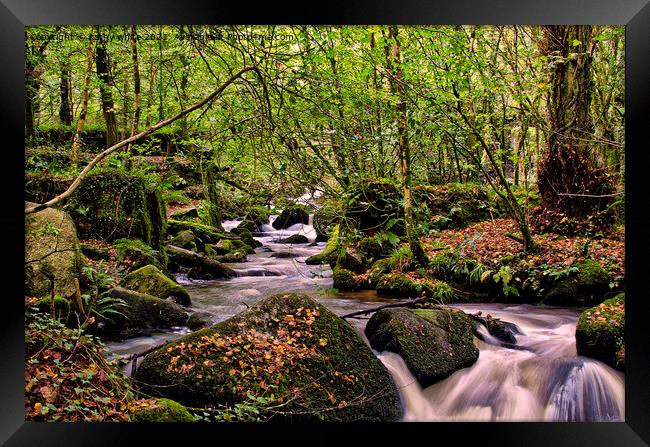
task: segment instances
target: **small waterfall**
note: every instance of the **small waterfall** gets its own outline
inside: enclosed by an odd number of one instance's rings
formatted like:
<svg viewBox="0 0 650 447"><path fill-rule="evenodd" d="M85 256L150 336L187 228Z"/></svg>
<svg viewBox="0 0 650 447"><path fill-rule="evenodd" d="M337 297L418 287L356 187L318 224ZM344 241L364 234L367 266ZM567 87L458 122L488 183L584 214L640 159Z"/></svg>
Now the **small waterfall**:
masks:
<svg viewBox="0 0 650 447"><path fill-rule="evenodd" d="M488 333L481 325L478 330L484 341L475 340L480 350L479 359L471 367L459 370L447 378L424 389L419 385L400 356L389 351L377 354L391 374L399 390L404 410L403 421L624 421L624 375L595 360L576 356L574 335L578 312L562 309L545 309L523 306L518 309L508 308L502 305L482 305L481 310L503 320L517 324L524 332L518 339L517 349L510 349ZM476 312L470 305L457 306L468 312Z"/></svg>
<svg viewBox="0 0 650 447"><path fill-rule="evenodd" d="M401 398L404 411L403 421L426 421L439 420L439 416L432 405L422 393L422 389L418 382L409 370L403 359L397 354L387 351L377 354L377 355L392 376Z"/></svg>
<svg viewBox="0 0 650 447"><path fill-rule="evenodd" d="M551 394L545 413L545 419L556 421L595 421L624 421L624 380L621 374L598 361L578 358L557 369L557 380Z"/></svg>

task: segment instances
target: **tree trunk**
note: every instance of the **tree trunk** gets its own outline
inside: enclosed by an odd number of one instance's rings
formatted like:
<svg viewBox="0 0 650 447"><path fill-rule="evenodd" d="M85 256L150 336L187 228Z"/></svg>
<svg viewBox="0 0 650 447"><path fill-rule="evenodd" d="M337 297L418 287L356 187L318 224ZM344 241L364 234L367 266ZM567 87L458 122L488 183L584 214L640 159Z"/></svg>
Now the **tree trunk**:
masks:
<svg viewBox="0 0 650 447"><path fill-rule="evenodd" d="M208 161L203 167L203 184L206 201L207 220L208 220L207 224L216 228L220 231L224 231L222 225L222 217L219 200L219 194L217 188L217 173L215 172L217 168L212 161Z"/></svg>
<svg viewBox="0 0 650 447"><path fill-rule="evenodd" d="M423 266L428 265L429 260L420 243L418 231L415 225L415 220L412 208L410 161L410 150L408 138L408 127L406 101L403 79L403 72L400 59L400 42L398 36L398 27L393 25L389 27L389 35L392 39L392 56L393 64L392 74L394 78L394 84L399 101L397 105L400 162L404 199L405 227L406 233L414 260L418 265Z"/></svg>
<svg viewBox="0 0 650 447"><path fill-rule="evenodd" d="M36 101L40 84L35 74L35 66L28 58L26 65L25 103L25 133L26 141L31 142L35 135L35 125Z"/></svg>
<svg viewBox="0 0 650 447"><path fill-rule="evenodd" d="M134 93L133 114L131 126L130 136L137 134L140 116L141 88L139 69L137 42L137 34L136 25L131 26L130 39L132 59L132 67L134 87ZM132 147L130 144L127 148L128 153L132 151Z"/></svg>
<svg viewBox="0 0 650 447"><path fill-rule="evenodd" d="M95 55L95 59L97 74L100 81L100 92L102 109L106 127L106 143L108 147L115 145L118 141L117 121L115 115L113 98L111 89L113 82L109 68L109 58L106 49L106 41L101 34L99 27L96 27L97 37L97 45Z"/></svg>
<svg viewBox="0 0 650 447"><path fill-rule="evenodd" d="M61 66L60 89L60 101L59 116L61 124L69 127L72 123L71 91L71 75L69 66L67 65L67 61L62 61Z"/></svg>
<svg viewBox="0 0 650 447"><path fill-rule="evenodd" d="M31 214L53 206L67 199L77 188L81 182L98 163L111 154L133 142L137 141L174 122L186 115L213 101L230 85L248 71L254 71L262 83L264 79L261 73L257 67L253 66L248 66L243 68L222 84L216 90L199 102L187 108L170 118L159 122L143 131L108 148L93 158L93 159L80 173L70 185L67 190L45 203L25 208L25 214Z"/></svg>
<svg viewBox="0 0 650 447"><path fill-rule="evenodd" d="M545 26L542 50L552 64L550 79L551 88L547 101L549 129L546 155L538 167L538 188L546 214L542 220L560 221L569 216L577 219L590 227L594 225L600 229L608 229L614 222L611 212L607 211L612 201L614 189L610 174L603 170L596 169L589 156L589 147L593 134L593 127L590 112L592 90L591 71L593 44L591 38L592 26Z"/></svg>
<svg viewBox="0 0 650 447"><path fill-rule="evenodd" d="M89 96L89 86L92 73L93 59L93 52L94 34L92 29L89 34L89 41L87 55L87 65L82 92L82 100L81 109L72 143L71 156L72 161L76 164L78 162L79 152L80 135L84 128L88 106Z"/></svg>

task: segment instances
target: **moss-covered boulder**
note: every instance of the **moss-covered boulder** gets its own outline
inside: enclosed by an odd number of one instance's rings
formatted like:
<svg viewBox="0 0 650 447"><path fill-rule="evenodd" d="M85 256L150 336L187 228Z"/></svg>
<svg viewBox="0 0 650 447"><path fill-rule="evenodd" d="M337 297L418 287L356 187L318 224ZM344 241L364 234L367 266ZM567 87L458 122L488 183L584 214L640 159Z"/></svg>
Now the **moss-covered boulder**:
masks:
<svg viewBox="0 0 650 447"><path fill-rule="evenodd" d="M387 227L390 221L390 231L398 235L404 235L403 217L404 213L402 204L403 194L401 187L385 179L371 180L365 179L352 186L346 200L346 207L343 211L347 224L352 227L369 233L373 233Z"/></svg>
<svg viewBox="0 0 650 447"><path fill-rule="evenodd" d="M336 262L336 266L358 273L363 273L366 269L367 266L365 260L354 244L348 244L341 247L337 253Z"/></svg>
<svg viewBox="0 0 650 447"><path fill-rule="evenodd" d="M580 315L576 329L576 346L578 354L599 360L616 369L625 370L625 294L620 294L615 297L607 300L597 306L586 310Z"/></svg>
<svg viewBox="0 0 650 447"><path fill-rule="evenodd" d="M237 227L230 231L233 235L237 235L243 242L253 248L260 247L264 244L254 238L251 232L245 228L241 228Z"/></svg>
<svg viewBox="0 0 650 447"><path fill-rule="evenodd" d="M610 274L596 261L592 259L588 259L577 263L572 266L577 268L577 273L560 281L551 287L547 294L543 299L543 304L551 305L570 306L592 306L602 300L606 293L610 291L609 284L611 280Z"/></svg>
<svg viewBox="0 0 650 447"><path fill-rule="evenodd" d="M255 231L259 231L264 224L268 224L271 211L267 208L263 206L255 205L249 208L246 217L246 219L251 221L256 224L257 228Z"/></svg>
<svg viewBox="0 0 650 447"><path fill-rule="evenodd" d="M181 231L174 237L168 241L168 245L172 245L187 249L193 251L198 251L196 242L196 238L190 229Z"/></svg>
<svg viewBox="0 0 650 447"><path fill-rule="evenodd" d="M117 253L116 263L127 273L150 264L155 266L162 271L166 271L167 259L164 250L155 250L140 240L122 239L115 240L115 246Z"/></svg>
<svg viewBox="0 0 650 447"><path fill-rule="evenodd" d="M170 268L175 272L187 274L188 278L207 280L222 278L231 278L237 276L235 271L215 259L205 255L178 247L168 245L166 248L168 255ZM242 250L238 252L231 252L232 256L227 259L237 259L242 256L245 261L246 252ZM215 257L221 259L226 259L225 257Z"/></svg>
<svg viewBox="0 0 650 447"><path fill-rule="evenodd" d="M258 224L253 221L248 219L244 219L237 227L233 228L235 234L239 234L240 231L244 229L247 230L252 233L254 232L258 232L259 228Z"/></svg>
<svg viewBox="0 0 650 447"><path fill-rule="evenodd" d="M315 255L308 257L305 262L308 265L317 265L326 264L331 262L331 260L335 260L339 246L339 233L338 226L333 229L331 234L323 250L319 253Z"/></svg>
<svg viewBox="0 0 650 447"><path fill-rule="evenodd" d="M209 325L209 321L211 316L208 312L195 312L190 315L188 319L187 323L187 327L193 331L200 329Z"/></svg>
<svg viewBox="0 0 650 447"><path fill-rule="evenodd" d="M126 275L121 282L122 287L131 290L152 295L161 299L166 299L170 298L177 303L184 306L189 306L191 302L189 294L184 288L162 273L159 269L152 265L148 265Z"/></svg>
<svg viewBox="0 0 650 447"><path fill-rule="evenodd" d="M82 254L74 222L68 214L59 210L49 208L26 216L25 221L25 294L32 296L42 296L50 293L50 277L54 282L54 292L64 296L71 296L76 291L74 279L80 276L82 264ZM26 207L34 206L34 203L26 202Z"/></svg>
<svg viewBox="0 0 650 447"><path fill-rule="evenodd" d="M369 284L371 287L376 289L383 276L390 273L393 269L393 266L391 264L390 259L386 258L377 261L367 270Z"/></svg>
<svg viewBox="0 0 650 447"><path fill-rule="evenodd" d="M196 222L182 221L170 219L168 221L168 230L170 234L177 235L183 231L190 231L195 237L194 241L199 251L203 251L206 244L217 244L221 239L229 237L223 233L219 232L216 228Z"/></svg>
<svg viewBox="0 0 650 447"><path fill-rule="evenodd" d="M211 257L212 259L218 262L223 263L243 263L247 261L247 251L244 249L237 249L223 255Z"/></svg>
<svg viewBox="0 0 650 447"><path fill-rule="evenodd" d="M387 370L350 325L317 302L303 294L279 294L260 301L249 309L227 320L179 339L146 356L135 375L138 382L151 385L143 387L149 392L160 394L189 406L230 405L247 400L247 393L254 396L274 394L273 405L284 403L281 416L290 420L359 421L395 421L401 416L399 396Z"/></svg>
<svg viewBox="0 0 650 447"><path fill-rule="evenodd" d="M388 255L387 248L383 246L378 242L376 238L372 237L365 237L360 240L357 244L359 253L363 257L364 264L368 265L379 259Z"/></svg>
<svg viewBox="0 0 650 447"><path fill-rule="evenodd" d="M309 242L308 238L304 235L300 234L295 234L283 239L279 239L278 243L289 244L305 244L309 243Z"/></svg>
<svg viewBox="0 0 650 447"><path fill-rule="evenodd" d="M70 315L71 309L70 301L60 295L55 295L53 298L49 297L42 297L36 304L37 309L52 316L56 319L62 322L67 322Z"/></svg>
<svg viewBox="0 0 650 447"><path fill-rule="evenodd" d="M198 210L195 206L190 208L180 209L173 212L169 215L169 219L178 220L185 220L194 222L198 222L200 219Z"/></svg>
<svg viewBox="0 0 650 447"><path fill-rule="evenodd" d="M341 210L338 207L326 205L316 210L313 217L313 227L316 233L316 242L323 242L327 241L336 227L341 214Z"/></svg>
<svg viewBox="0 0 650 447"><path fill-rule="evenodd" d="M161 398L156 400L154 404L146 407L139 406L134 409L130 416L132 422L195 422L195 419L184 406L170 399Z"/></svg>
<svg viewBox="0 0 650 447"><path fill-rule="evenodd" d="M352 291L367 288L367 281L363 275L357 275L351 271L338 266L333 269L332 279L333 277L333 286L339 291Z"/></svg>
<svg viewBox="0 0 650 447"><path fill-rule="evenodd" d="M434 229L463 228L470 224L490 219L490 201L486 190L480 184L466 183L448 183L448 184L432 186L428 185L415 186L412 190L416 213L421 220L428 221Z"/></svg>
<svg viewBox="0 0 650 447"><path fill-rule="evenodd" d="M371 317L366 326L365 332L372 347L379 351L391 351L400 355L422 387L426 387L443 379L460 369L471 366L478 358L479 352L473 341L474 321L462 311L443 307L432 309L384 309L377 312Z"/></svg>
<svg viewBox="0 0 650 447"><path fill-rule="evenodd" d="M177 304L148 294L126 289L118 286L110 290L110 296L123 300L126 305L114 307L121 314L111 314L111 321L105 321L100 331L101 334L119 338L128 338L148 334L154 330L165 329L185 325L189 318L183 308Z"/></svg>
<svg viewBox="0 0 650 447"><path fill-rule="evenodd" d="M309 224L309 209L303 205L294 205L284 209L278 217L273 221L272 226L277 230L286 229L296 224Z"/></svg>
<svg viewBox="0 0 650 447"><path fill-rule="evenodd" d="M147 182L144 177L113 169L102 169L91 173L83 179L71 197L67 208L78 227L80 237L87 239L97 239L111 241L122 238L137 239L156 249L161 248L166 232L166 214L165 207L158 190Z"/></svg>
<svg viewBox="0 0 650 447"><path fill-rule="evenodd" d="M435 289L435 284L428 281L416 281L401 273L389 273L381 276L376 285L377 293L381 295L390 295L404 297L417 297L423 294L432 295Z"/></svg>

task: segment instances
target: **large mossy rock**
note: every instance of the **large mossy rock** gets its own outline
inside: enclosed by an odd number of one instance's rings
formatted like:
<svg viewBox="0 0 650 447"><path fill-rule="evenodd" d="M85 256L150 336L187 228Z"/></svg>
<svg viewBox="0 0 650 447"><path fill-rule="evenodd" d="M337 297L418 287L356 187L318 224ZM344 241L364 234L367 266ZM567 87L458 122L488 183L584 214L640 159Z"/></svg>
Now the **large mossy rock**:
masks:
<svg viewBox="0 0 650 447"><path fill-rule="evenodd" d="M200 220L199 213L197 208L193 206L193 207L182 209L177 210L173 212L168 217L173 220L179 220L184 221L197 222Z"/></svg>
<svg viewBox="0 0 650 447"><path fill-rule="evenodd" d="M177 326L184 326L189 318L183 308L177 304L151 295L130 290L118 286L110 290L111 297L122 299L126 305L115 307L122 315L111 315L112 321L106 321L100 333L123 338L127 338L147 334L154 330L161 329L167 329Z"/></svg>
<svg viewBox="0 0 650 447"><path fill-rule="evenodd" d="M259 231L263 225L268 224L271 213L269 209L263 206L256 205L250 207L247 212L246 219L252 221L258 228L254 231Z"/></svg>
<svg viewBox="0 0 650 447"><path fill-rule="evenodd" d="M116 261L122 270L126 273L133 271L150 264L155 266L163 272L167 270L167 258L164 250L155 250L140 240L122 239L115 240L115 247L118 254Z"/></svg>
<svg viewBox="0 0 650 447"><path fill-rule="evenodd" d="M424 185L413 187L413 201L421 218L429 221L432 227L440 230L450 228L464 228L470 224L490 219L490 202L488 194L481 185L470 183L450 183L436 186Z"/></svg>
<svg viewBox="0 0 650 447"><path fill-rule="evenodd" d="M82 259L81 250L74 222L68 214L59 210L49 208L26 216L25 225L25 294L32 296L42 296L50 293L50 283L48 276L53 278L55 293L65 296L69 296L76 292L74 279L81 275ZM29 207L37 204L26 202L24 206Z"/></svg>
<svg viewBox="0 0 650 447"><path fill-rule="evenodd" d="M286 418L293 420L357 421L395 421L402 415L398 394L387 370L350 325L317 302L303 294L278 294L265 299L243 312L227 320L179 339L146 356L135 375L139 383L148 384L147 391L168 397L188 406L230 405L247 400L247 394L258 395L265 393L269 385L276 387L273 392L284 405L281 410Z"/></svg>
<svg viewBox="0 0 650 447"><path fill-rule="evenodd" d="M195 222L184 221L169 219L168 222L168 226L169 233L175 236L179 235L182 231L190 231L195 237L194 241L199 251L203 251L206 244L217 244L221 239L229 237L223 233L219 232L217 228Z"/></svg>
<svg viewBox="0 0 650 447"><path fill-rule="evenodd" d="M161 398L163 399L157 399L153 405L146 407L138 407L131 413L130 417L132 422L194 422L197 420L189 412L187 409L177 402L170 399Z"/></svg>
<svg viewBox="0 0 650 447"><path fill-rule="evenodd" d="M198 251L196 242L196 238L193 233L189 230L183 230L178 233L175 237L168 241L168 245L171 245L193 251Z"/></svg>
<svg viewBox="0 0 650 447"><path fill-rule="evenodd" d="M177 303L184 306L189 306L191 302L189 294L184 288L162 273L159 269L152 265L148 265L126 275L121 282L122 287L131 290L152 295L161 299L166 299L170 298Z"/></svg>
<svg viewBox="0 0 650 447"><path fill-rule="evenodd" d="M306 259L305 263L308 265L316 265L327 264L331 262L335 262L337 255L337 251L340 245L339 238L339 231L337 225L333 230L324 248L320 253L311 256Z"/></svg>
<svg viewBox="0 0 650 447"><path fill-rule="evenodd" d="M122 238L137 239L156 249L161 248L166 232L166 211L158 190L149 185L143 177L111 169L103 169L91 173L81 181L71 198L68 209L73 219L77 222L80 236L85 239L96 239L111 241Z"/></svg>
<svg viewBox="0 0 650 447"><path fill-rule="evenodd" d="M333 287L340 291L353 291L367 288L367 282L363 276L360 276L349 270L338 266L333 269L332 279L333 277Z"/></svg>
<svg viewBox="0 0 650 447"><path fill-rule="evenodd" d="M386 227L391 221L390 231L402 236L405 229L403 223L404 212L402 203L403 193L399 186L391 182L383 180L365 180L353 185L346 199L346 206L343 211L347 225L362 231L372 233Z"/></svg>
<svg viewBox="0 0 650 447"><path fill-rule="evenodd" d="M208 256L178 247L169 245L166 248L169 259L170 268L175 272L184 273L191 279L197 279L208 280L220 278L231 278L237 276L235 271L218 261ZM220 258L225 261L228 259L233 260L240 259L236 262L245 262L246 253L243 249L238 252L229 253L230 256Z"/></svg>
<svg viewBox="0 0 650 447"><path fill-rule="evenodd" d="M428 281L424 281L416 282L404 274L400 273L390 273L384 275L377 281L376 286L377 293L380 295L388 295L404 297L418 297L423 294L432 295L436 286Z"/></svg>
<svg viewBox="0 0 650 447"><path fill-rule="evenodd" d="M284 209L278 217L273 221L272 226L277 230L286 229L296 224L309 224L309 209L303 205L294 205Z"/></svg>
<svg viewBox="0 0 650 447"><path fill-rule="evenodd" d="M620 294L615 297L605 301L599 305L586 310L580 315L576 328L576 347L578 355L594 358L616 369L625 370L625 294Z"/></svg>
<svg viewBox="0 0 650 447"><path fill-rule="evenodd" d="M455 309L439 307L435 309L420 309L414 310L401 308L380 310L373 315L367 324L365 332L372 347L379 351L390 351L400 355L422 387L426 387L443 379L460 369L471 366L478 358L479 352L473 341L473 329L475 324L470 317L463 312Z"/></svg>
<svg viewBox="0 0 650 447"><path fill-rule="evenodd" d="M610 291L609 284L611 280L610 274L596 261L592 259L588 259L571 266L577 268L578 272L570 277L562 280L553 286L546 295L543 300L543 304L548 305L571 306L592 306L602 300L606 293Z"/></svg>
<svg viewBox="0 0 650 447"><path fill-rule="evenodd" d="M252 236L252 233L248 229L236 227L230 233L239 237L244 243L253 248L261 247L263 244Z"/></svg>
<svg viewBox="0 0 650 447"><path fill-rule="evenodd" d="M279 239L278 243L287 244L305 244L309 243L309 242L308 238L304 235L300 234L295 234L283 239Z"/></svg>

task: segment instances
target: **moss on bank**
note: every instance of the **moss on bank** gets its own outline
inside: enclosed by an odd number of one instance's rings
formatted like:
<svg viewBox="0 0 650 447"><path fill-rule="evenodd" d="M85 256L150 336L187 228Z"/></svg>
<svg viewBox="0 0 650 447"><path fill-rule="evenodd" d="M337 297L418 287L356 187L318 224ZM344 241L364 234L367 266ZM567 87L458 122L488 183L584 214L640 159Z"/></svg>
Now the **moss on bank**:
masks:
<svg viewBox="0 0 650 447"><path fill-rule="evenodd" d="M581 314L576 327L576 342L577 354L594 358L603 362L616 369L625 370L625 294L620 294L615 297L605 301L599 305L586 310Z"/></svg>
<svg viewBox="0 0 650 447"><path fill-rule="evenodd" d="M170 399L162 398L160 399L156 399L155 403L147 407L138 407L131 414L131 422L195 422L195 419L184 406Z"/></svg>

